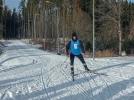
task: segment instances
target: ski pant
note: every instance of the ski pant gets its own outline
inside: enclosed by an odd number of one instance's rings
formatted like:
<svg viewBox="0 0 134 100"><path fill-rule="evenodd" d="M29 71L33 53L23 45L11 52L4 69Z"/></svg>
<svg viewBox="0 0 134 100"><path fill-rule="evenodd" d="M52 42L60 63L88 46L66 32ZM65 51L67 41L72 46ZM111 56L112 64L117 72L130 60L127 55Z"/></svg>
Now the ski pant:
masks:
<svg viewBox="0 0 134 100"><path fill-rule="evenodd" d="M85 67L86 65L85 60L84 59L82 55L83 54L78 55L70 54L70 66L73 67L74 63L74 59L76 55Z"/></svg>

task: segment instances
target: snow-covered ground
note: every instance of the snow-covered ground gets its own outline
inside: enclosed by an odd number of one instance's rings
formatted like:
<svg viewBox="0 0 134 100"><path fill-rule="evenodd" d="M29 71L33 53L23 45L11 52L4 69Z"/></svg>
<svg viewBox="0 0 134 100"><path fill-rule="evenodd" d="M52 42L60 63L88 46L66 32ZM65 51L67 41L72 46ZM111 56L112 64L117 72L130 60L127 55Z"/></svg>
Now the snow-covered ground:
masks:
<svg viewBox="0 0 134 100"><path fill-rule="evenodd" d="M82 69L84 69L80 61L75 57L75 74L77 74L74 83L71 78L70 73L69 59L66 60L66 56L62 55L57 55L53 53L43 51L30 46L24 43L19 40L10 40L3 43L7 45L7 51L0 56L0 100L134 100L134 57L127 57L127 61L122 57L101 58L94 60L90 58L84 58L88 66L91 70L100 73L104 73L108 75L102 75L83 73L79 74Z"/></svg>

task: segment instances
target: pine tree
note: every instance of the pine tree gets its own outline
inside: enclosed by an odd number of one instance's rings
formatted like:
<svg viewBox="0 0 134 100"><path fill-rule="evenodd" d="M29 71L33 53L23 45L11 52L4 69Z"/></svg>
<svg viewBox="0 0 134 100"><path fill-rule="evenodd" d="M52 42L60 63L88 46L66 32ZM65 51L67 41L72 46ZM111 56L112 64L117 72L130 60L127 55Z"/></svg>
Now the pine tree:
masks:
<svg viewBox="0 0 134 100"><path fill-rule="evenodd" d="M4 37L3 36L3 24L2 17L3 13L2 15L3 8L2 5L3 7L3 2L4 1L0 0L0 38Z"/></svg>

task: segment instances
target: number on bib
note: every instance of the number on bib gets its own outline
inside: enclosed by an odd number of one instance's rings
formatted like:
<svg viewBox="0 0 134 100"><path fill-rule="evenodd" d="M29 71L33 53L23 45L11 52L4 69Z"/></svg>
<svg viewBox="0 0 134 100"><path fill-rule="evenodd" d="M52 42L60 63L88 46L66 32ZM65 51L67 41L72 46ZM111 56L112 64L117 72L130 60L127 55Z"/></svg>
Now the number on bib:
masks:
<svg viewBox="0 0 134 100"><path fill-rule="evenodd" d="M74 44L74 49L77 49L78 48L77 44Z"/></svg>

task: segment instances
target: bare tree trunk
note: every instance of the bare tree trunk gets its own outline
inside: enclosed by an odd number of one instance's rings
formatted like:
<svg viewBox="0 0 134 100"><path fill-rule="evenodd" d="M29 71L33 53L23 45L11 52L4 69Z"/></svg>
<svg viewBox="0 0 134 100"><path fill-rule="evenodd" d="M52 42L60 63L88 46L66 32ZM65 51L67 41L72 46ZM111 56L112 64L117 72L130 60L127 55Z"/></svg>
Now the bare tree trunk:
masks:
<svg viewBox="0 0 134 100"><path fill-rule="evenodd" d="M34 38L36 41L36 15L34 15Z"/></svg>
<svg viewBox="0 0 134 100"><path fill-rule="evenodd" d="M45 21L44 19L45 23L45 29L44 42L44 50L48 49L46 47L47 34L47 8L46 6L45 13Z"/></svg>
<svg viewBox="0 0 134 100"><path fill-rule="evenodd" d="M120 17L121 13L121 0L118 0L119 5L118 14L119 12L118 21L118 26L119 38L119 55L121 55L122 49L122 38L121 25L121 17L120 19L121 15Z"/></svg>

